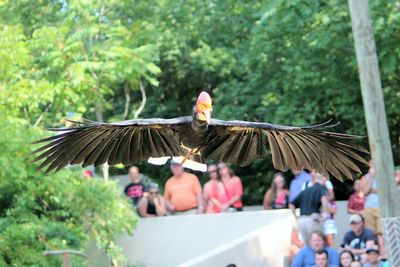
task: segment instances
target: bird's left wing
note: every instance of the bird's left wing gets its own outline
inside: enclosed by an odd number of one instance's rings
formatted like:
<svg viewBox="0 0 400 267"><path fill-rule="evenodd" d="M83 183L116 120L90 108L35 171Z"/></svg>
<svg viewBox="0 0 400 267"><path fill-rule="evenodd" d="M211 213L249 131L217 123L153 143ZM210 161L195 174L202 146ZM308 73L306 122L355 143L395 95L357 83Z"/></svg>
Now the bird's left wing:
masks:
<svg viewBox="0 0 400 267"><path fill-rule="evenodd" d="M53 170L57 171L69 164L73 165L82 163L82 166L107 164L114 165L121 163L125 165L130 165L142 160L146 160L150 157L177 156L182 155L177 127L182 127L190 126L191 120L190 116L171 119L139 119L113 123L105 123L89 121L82 123L78 122L79 127L69 128L47 129L56 132L56 135L46 138L40 140L34 143L48 143L31 152L34 154L39 154L33 161L45 159L38 168L40 169L48 166L46 172Z"/></svg>
<svg viewBox="0 0 400 267"><path fill-rule="evenodd" d="M266 144L268 139L272 156L274 168L284 171L291 169L298 169L302 167L312 170L313 168L326 175L331 174L341 180L345 177L352 179L352 171L361 172L355 161L367 164L363 156L369 153L364 149L354 144L354 140L361 138L357 136L326 131L336 125L329 122L317 125L301 127L284 126L266 123L239 121L227 121L212 119L209 126L210 135L207 145L202 149L201 153L203 157L238 164L242 166L248 165L253 159L265 157Z"/></svg>

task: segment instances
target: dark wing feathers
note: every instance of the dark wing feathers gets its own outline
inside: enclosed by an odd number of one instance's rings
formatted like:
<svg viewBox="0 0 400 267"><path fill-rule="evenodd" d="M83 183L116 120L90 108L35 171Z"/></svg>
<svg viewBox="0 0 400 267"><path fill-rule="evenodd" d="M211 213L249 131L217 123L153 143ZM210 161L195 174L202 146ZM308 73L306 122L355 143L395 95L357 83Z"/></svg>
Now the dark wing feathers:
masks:
<svg viewBox="0 0 400 267"><path fill-rule="evenodd" d="M190 125L191 117L181 117L173 119L151 119L147 120L143 119L126 121L117 123L104 123L88 121L84 123L79 123L79 127L72 128L52 129L48 129L59 133L60 134L39 140L35 144L39 143L50 142L35 150L32 154L39 154L33 161L45 159L38 168L39 169L47 167L46 172L53 170L58 170L70 164L82 164L82 166L94 165L96 166L107 162L111 165L122 163L127 165L146 160L150 157L174 156L178 156L182 154L178 132L175 128Z"/></svg>
<svg viewBox="0 0 400 267"><path fill-rule="evenodd" d="M326 130L336 126L339 123L331 123L331 121L316 125L301 127L284 126L266 123L239 121L225 121L212 119L209 127L213 130L207 145L203 150L202 155L206 158L212 158L242 165L248 164L252 159L264 157L265 146L265 142L261 141L266 134L271 150L274 168L284 171L291 169L298 169L302 167L312 170L312 168L326 175L331 174L341 180L345 177L352 178L352 171L361 172L355 161L365 164L368 164L364 157L368 152L364 149L354 144L354 141L362 137L352 135L330 132ZM230 142L232 136L235 136L235 147ZM240 155L234 157L231 155Z"/></svg>
<svg viewBox="0 0 400 267"><path fill-rule="evenodd" d="M368 152L352 142L361 137L352 135L336 133L327 131L338 124L330 121L316 125L301 127L284 126L266 123L239 121L227 121L211 119L204 144L200 149L199 159L211 159L233 163L243 166L250 164L253 159L265 157L267 139L270 146L274 167L282 171L301 168L314 169L326 175L331 174L341 180L345 177L352 178L352 172L361 172L355 161L368 164L364 157ZM142 160L146 160L150 157L175 156L183 155L185 151L181 146L180 142L188 137L187 127L191 127L191 116L172 119L144 119L132 120L114 123L103 123L90 121L78 122L79 127L63 129L48 129L60 133L40 140L34 143L48 143L35 150L32 154L39 154L33 161L44 159L38 169L48 166L46 172L53 170L58 170L69 164L98 165L106 163L113 165L120 163L130 165Z"/></svg>

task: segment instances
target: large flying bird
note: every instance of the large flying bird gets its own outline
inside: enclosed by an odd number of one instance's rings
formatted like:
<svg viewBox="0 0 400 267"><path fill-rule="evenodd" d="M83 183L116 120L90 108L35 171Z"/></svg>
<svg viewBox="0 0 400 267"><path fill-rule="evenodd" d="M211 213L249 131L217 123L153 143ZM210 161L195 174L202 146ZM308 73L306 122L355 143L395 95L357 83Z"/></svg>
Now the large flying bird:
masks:
<svg viewBox="0 0 400 267"><path fill-rule="evenodd" d="M57 171L69 164L81 164L85 166L92 165L96 166L106 163L113 165L119 164L130 165L147 160L151 157L180 156L196 161L203 162L209 159L237 164L243 166L250 164L253 159L266 157L267 139L269 143L274 167L282 171L304 168L313 169L326 175L331 174L341 180L345 177L351 179L353 171L360 173L360 169L355 162L367 164L363 154L369 152L353 143L358 136L325 131L337 125L329 122L317 125L301 127L282 126L268 123L239 121L226 121L211 118L212 106L212 100L208 93L201 92L192 111L192 116L181 117L170 119L138 119L112 123L106 123L87 121L80 123L80 127L51 129L59 134L40 140L34 143L49 142L32 153L42 153L33 160L46 159L40 164L39 169L48 166L46 172L53 170Z"/></svg>

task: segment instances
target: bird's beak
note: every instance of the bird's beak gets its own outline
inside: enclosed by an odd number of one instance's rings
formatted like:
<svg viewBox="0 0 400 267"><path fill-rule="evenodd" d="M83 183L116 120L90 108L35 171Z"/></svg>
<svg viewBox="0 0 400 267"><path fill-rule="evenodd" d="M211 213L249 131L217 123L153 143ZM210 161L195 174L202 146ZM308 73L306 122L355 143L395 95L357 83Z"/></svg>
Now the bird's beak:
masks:
<svg viewBox="0 0 400 267"><path fill-rule="evenodd" d="M204 92L201 92L197 99L196 106L196 119L200 121L205 121L208 123L210 122L212 109L212 101L210 95L206 92L202 91Z"/></svg>

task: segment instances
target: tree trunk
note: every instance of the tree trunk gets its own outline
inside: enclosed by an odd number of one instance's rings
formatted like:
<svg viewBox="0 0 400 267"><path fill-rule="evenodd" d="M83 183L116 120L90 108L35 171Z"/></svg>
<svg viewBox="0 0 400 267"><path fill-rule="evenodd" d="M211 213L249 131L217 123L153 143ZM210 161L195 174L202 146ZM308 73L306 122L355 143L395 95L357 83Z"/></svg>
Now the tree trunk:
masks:
<svg viewBox="0 0 400 267"><path fill-rule="evenodd" d="M371 152L375 165L375 174L377 181L381 215L384 228L384 233L386 248L389 258L390 266L400 266L400 208L397 199L397 193L394 175L394 165L386 117L377 56L371 21L368 12L368 0L349 0L349 5L357 58L363 101L366 119L369 140Z"/></svg>

